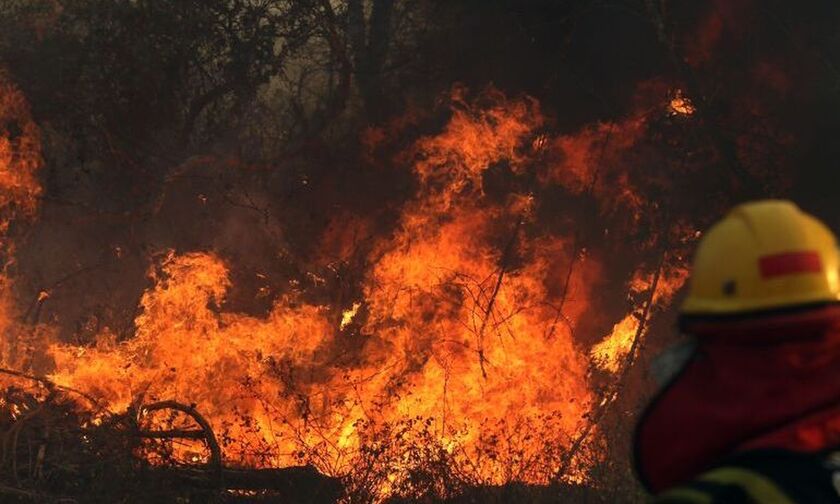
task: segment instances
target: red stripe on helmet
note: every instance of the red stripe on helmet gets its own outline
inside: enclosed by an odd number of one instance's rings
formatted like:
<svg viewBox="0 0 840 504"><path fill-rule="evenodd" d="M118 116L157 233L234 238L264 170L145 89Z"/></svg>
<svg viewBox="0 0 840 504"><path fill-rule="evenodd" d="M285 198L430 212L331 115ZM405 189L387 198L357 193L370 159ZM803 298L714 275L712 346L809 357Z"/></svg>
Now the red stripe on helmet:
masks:
<svg viewBox="0 0 840 504"><path fill-rule="evenodd" d="M797 252L777 254L762 257L758 260L762 278L770 278L785 275L807 273L819 273L823 271L822 262L819 254L814 251L806 251L802 252Z"/></svg>

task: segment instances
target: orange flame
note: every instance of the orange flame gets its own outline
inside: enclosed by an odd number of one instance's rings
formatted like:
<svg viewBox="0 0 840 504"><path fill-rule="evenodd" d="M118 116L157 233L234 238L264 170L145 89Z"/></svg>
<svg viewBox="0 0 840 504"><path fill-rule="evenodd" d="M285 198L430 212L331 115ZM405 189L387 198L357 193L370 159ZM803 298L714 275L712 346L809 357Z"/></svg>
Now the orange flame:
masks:
<svg viewBox="0 0 840 504"><path fill-rule="evenodd" d="M606 336L590 350L590 355L596 367L615 374L621 370L622 364L634 348L634 341L643 336L644 328L641 323L646 323L650 317L650 311L646 310L646 315L635 312L631 312L614 326L610 334ZM638 271L630 283L629 290L630 294L639 294L655 287L650 300L651 308L667 306L673 296L683 285L687 279L688 270L682 266L661 271L656 286L652 285L652 279Z"/></svg>
<svg viewBox="0 0 840 504"><path fill-rule="evenodd" d="M224 259L209 251L167 255L148 270L153 284L141 297L135 336L122 342L106 327L91 348L56 342L48 348L55 367L49 378L62 385L82 390L117 411L158 399L192 404L210 420L220 439L225 463L252 466L284 466L308 461L329 474L350 474L370 455L392 453L376 483L376 499L383 499L410 480L406 477L415 460L406 446L422 443L438 448L434 453L478 483L499 484L514 480L546 484L563 464L563 455L595 402L590 383L590 364L612 372L630 350L639 319L631 313L590 353L575 340L574 327L595 306L594 291L603 270L596 253L578 249L572 236L552 234L530 236L526 230L541 202L525 189L497 199L485 196L484 177L489 168L503 163L513 175L535 170L534 157L547 156L551 167L533 178L543 185L558 184L575 194L591 188L600 199L640 212L644 202L625 177L616 191L604 183L592 184L606 134L617 138L607 157L632 146L646 125L642 118L591 126L578 134L551 139L539 131L546 121L534 99L510 99L495 91L488 92L479 108L468 102L463 89L455 89L451 118L440 134L421 138L400 160L411 159L420 190L404 207L395 232L376 241L362 286L362 297L335 317L332 307L309 304L291 295L277 299L265 318L220 309L232 282ZM19 174L0 183L27 188L19 198L33 209L38 190L32 174L38 163L11 170L11 156L0 157L0 169ZM652 299L655 306L666 305L685 277L667 266ZM639 271L630 285L631 293L650 289L651 272ZM340 229L330 229L323 242L344 258ZM179 454L187 463L206 460L190 446ZM143 421L166 422L151 415Z"/></svg>
<svg viewBox="0 0 840 504"><path fill-rule="evenodd" d="M0 335L2 335L2 359L7 360L13 357L10 336L14 324L12 314L12 282L7 273L14 261L14 243L10 234L10 226L13 221L29 219L34 216L36 210L41 188L36 176L42 165L40 138L40 131L30 116L28 105L23 95L9 82L0 67Z"/></svg>
<svg viewBox="0 0 840 504"><path fill-rule="evenodd" d="M689 116L695 113L696 109L691 100L683 94L683 90L677 89L674 94L669 103L669 111L670 115L676 115Z"/></svg>

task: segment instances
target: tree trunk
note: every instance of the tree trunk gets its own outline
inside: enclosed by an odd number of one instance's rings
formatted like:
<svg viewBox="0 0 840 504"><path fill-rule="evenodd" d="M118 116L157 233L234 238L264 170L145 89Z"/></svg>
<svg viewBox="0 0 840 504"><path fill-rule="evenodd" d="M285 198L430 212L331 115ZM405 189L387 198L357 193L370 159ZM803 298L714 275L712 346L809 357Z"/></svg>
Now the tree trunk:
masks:
<svg viewBox="0 0 840 504"><path fill-rule="evenodd" d="M357 85L368 117L371 122L378 122L386 117L388 109L382 83L382 75L391 39L391 21L395 0L374 0L369 21L366 28L363 0L348 0L348 35L353 53L353 58Z"/></svg>

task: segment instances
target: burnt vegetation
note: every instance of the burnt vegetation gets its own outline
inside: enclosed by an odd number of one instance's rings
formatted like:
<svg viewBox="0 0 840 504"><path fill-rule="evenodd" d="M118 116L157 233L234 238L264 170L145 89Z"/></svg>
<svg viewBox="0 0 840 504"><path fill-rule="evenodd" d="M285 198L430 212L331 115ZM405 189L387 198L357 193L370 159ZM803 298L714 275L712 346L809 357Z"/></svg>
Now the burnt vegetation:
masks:
<svg viewBox="0 0 840 504"><path fill-rule="evenodd" d="M0 0L0 374L0 501L18 502L637 502L644 497L632 474L629 446L634 416L652 389L647 370L655 351L674 341L672 312L697 232L735 202L758 197L789 197L836 229L840 222L835 185L840 132L840 7L835 2L618 0L614 1L418 0ZM183 332L205 343L171 345L214 354L191 368L165 344ZM256 333L281 334L258 344Z"/></svg>

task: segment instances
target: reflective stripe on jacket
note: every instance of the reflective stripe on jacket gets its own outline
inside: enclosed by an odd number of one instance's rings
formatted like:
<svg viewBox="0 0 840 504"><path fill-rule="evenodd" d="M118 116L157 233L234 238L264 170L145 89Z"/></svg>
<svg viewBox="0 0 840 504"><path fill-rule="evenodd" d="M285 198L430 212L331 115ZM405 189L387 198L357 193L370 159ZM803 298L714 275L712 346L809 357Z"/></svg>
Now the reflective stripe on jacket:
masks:
<svg viewBox="0 0 840 504"><path fill-rule="evenodd" d="M835 454L802 454L780 450L757 450L732 457L719 466L702 474L690 482L665 491L652 500L654 504L761 504L840 503L840 465Z"/></svg>

